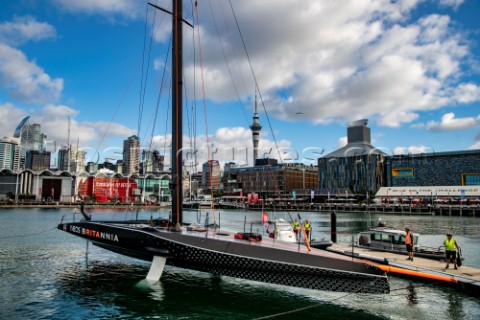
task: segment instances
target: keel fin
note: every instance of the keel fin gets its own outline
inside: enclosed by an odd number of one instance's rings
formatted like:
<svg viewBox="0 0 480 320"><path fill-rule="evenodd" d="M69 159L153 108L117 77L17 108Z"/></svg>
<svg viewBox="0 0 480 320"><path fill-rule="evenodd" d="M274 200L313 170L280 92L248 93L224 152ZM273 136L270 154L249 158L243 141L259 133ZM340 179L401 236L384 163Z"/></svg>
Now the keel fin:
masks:
<svg viewBox="0 0 480 320"><path fill-rule="evenodd" d="M160 278L163 272L165 265L166 261L166 257L154 256L152 262L150 269L146 278L148 280L154 281L158 281Z"/></svg>

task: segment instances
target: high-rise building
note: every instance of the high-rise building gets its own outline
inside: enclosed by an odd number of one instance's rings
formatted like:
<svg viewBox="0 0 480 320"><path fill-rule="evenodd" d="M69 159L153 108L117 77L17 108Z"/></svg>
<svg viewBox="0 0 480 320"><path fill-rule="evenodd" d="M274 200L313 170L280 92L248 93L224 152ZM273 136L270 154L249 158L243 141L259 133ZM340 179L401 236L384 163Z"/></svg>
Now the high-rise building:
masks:
<svg viewBox="0 0 480 320"><path fill-rule="evenodd" d="M62 146L58 151L57 165L57 169L63 171L68 171L69 167L69 147L67 146Z"/></svg>
<svg viewBox="0 0 480 320"><path fill-rule="evenodd" d="M205 190L219 190L221 187L221 172L220 165L218 160L209 160L203 164L202 173L202 188Z"/></svg>
<svg viewBox="0 0 480 320"><path fill-rule="evenodd" d="M70 145L69 156L69 162L68 171L71 172L81 172L85 171L84 165L86 152L78 149L77 145Z"/></svg>
<svg viewBox="0 0 480 320"><path fill-rule="evenodd" d="M143 170L142 170L144 174L153 173L158 173L163 171L164 163L164 156L160 154L161 153L157 150L143 150L142 153L142 158L143 162L142 165Z"/></svg>
<svg viewBox="0 0 480 320"><path fill-rule="evenodd" d="M42 125L38 124L29 124L29 116L25 117L22 120L16 128L14 132L14 138L20 138L20 166L23 170L25 167L26 159L26 155L28 151L45 151L45 140L47 136L40 131Z"/></svg>
<svg viewBox="0 0 480 320"><path fill-rule="evenodd" d="M133 173L139 173L140 165L140 140L136 135L132 135L126 140L124 140L123 147L123 157L122 172L125 176Z"/></svg>
<svg viewBox="0 0 480 320"><path fill-rule="evenodd" d="M30 169L34 171L39 171L46 170L50 169L50 162L51 154L49 151L45 151L29 150L26 155L26 169Z"/></svg>
<svg viewBox="0 0 480 320"><path fill-rule="evenodd" d="M19 171L20 159L20 148L18 142L12 138L5 137L0 140L0 170L5 169L9 169L13 171Z"/></svg>
<svg viewBox="0 0 480 320"><path fill-rule="evenodd" d="M257 111L257 100L255 95L255 110L253 118L253 122L250 128L252 130L253 150L253 164L254 166L257 158L258 160L258 148L260 131L262 127L259 123L259 117Z"/></svg>

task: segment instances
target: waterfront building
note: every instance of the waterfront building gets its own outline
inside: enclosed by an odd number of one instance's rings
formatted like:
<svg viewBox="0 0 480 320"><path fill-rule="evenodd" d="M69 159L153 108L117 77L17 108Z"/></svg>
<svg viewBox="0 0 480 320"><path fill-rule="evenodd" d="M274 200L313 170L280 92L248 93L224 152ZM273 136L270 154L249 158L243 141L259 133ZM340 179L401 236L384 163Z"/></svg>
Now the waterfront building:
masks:
<svg viewBox="0 0 480 320"><path fill-rule="evenodd" d="M234 195L239 194L242 190L237 180L237 172L238 172L236 164L233 162L229 162L224 165L224 167L223 174L221 180L222 189L224 194L229 195Z"/></svg>
<svg viewBox="0 0 480 320"><path fill-rule="evenodd" d="M71 202L74 194L74 177L69 172L63 171L56 171L46 170L35 172L31 170L25 170L18 172L14 172L10 170L0 170L0 200L12 199L16 202L20 201L25 202L53 202L51 201Z"/></svg>
<svg viewBox="0 0 480 320"><path fill-rule="evenodd" d="M125 175L129 175L135 173L139 173L140 169L140 140L136 135L132 135L125 140L123 144L123 154L122 173Z"/></svg>
<svg viewBox="0 0 480 320"><path fill-rule="evenodd" d="M7 169L15 171L18 171L20 167L20 148L17 139L5 137L0 140L0 169Z"/></svg>
<svg viewBox="0 0 480 320"><path fill-rule="evenodd" d="M457 151L387 156L385 159L385 185L377 191L376 198L384 203L388 197L388 202L404 202L416 204L432 205L450 203L460 201L478 200L480 196L480 150Z"/></svg>
<svg viewBox="0 0 480 320"><path fill-rule="evenodd" d="M282 198L286 199L306 197L310 198L312 190L316 190L318 185L318 168L315 166L307 166L303 164L278 164L273 158L266 161L257 161L256 166L252 167L244 167L236 168L236 178L239 188L241 188L243 195L254 193L258 194L262 198ZM267 163L267 165L261 165L261 163ZM269 163L275 163L272 165Z"/></svg>
<svg viewBox="0 0 480 320"><path fill-rule="evenodd" d="M466 150L464 151L440 152L403 155L396 155L385 158L385 169L386 181L385 186L390 187L423 186L476 186L480 185L480 150Z"/></svg>
<svg viewBox="0 0 480 320"><path fill-rule="evenodd" d="M363 119L350 123L347 129L347 145L323 157L318 159L319 179L318 185L319 189L319 193L325 195L346 197L351 196L370 197L376 193L379 188L383 185L384 173L383 175L385 157L387 156L384 152L371 145L371 134L370 129L367 125L369 120Z"/></svg>

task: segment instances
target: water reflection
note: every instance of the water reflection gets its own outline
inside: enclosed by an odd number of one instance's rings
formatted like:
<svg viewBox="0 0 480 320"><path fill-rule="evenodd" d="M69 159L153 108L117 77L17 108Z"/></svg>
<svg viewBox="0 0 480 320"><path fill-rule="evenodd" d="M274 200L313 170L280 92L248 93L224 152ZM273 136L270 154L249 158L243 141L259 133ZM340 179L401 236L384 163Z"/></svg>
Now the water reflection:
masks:
<svg viewBox="0 0 480 320"><path fill-rule="evenodd" d="M417 294L415 290L415 288L412 283L411 284L410 282L406 288L407 292L406 299L409 306L410 304L410 306L418 304Z"/></svg>
<svg viewBox="0 0 480 320"><path fill-rule="evenodd" d="M463 301L459 294L456 292L452 291L448 293L448 308L447 310L449 315L451 319L465 319L466 314L465 313L463 309Z"/></svg>
<svg viewBox="0 0 480 320"><path fill-rule="evenodd" d="M161 281L156 281L144 279L140 281L134 286L137 290L147 292L149 297L150 297L154 300L161 301L164 299L164 290L163 285Z"/></svg>

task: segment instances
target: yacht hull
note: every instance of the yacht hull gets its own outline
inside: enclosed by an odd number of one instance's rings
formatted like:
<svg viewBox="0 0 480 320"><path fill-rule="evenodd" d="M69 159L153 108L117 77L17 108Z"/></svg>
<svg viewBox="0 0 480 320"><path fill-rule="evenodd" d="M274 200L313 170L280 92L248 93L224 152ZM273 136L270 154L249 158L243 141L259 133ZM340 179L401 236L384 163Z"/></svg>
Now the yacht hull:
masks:
<svg viewBox="0 0 480 320"><path fill-rule="evenodd" d="M384 272L370 265L341 258L320 255L321 250L309 252L303 247L267 240L256 242L234 239L233 235L205 230L191 231L184 230L179 232L137 224L118 224L86 221L59 224L58 229L86 239L105 249L124 255L152 262L154 256L165 257L167 265L219 275L289 286L331 291L367 293L389 293L389 285Z"/></svg>

